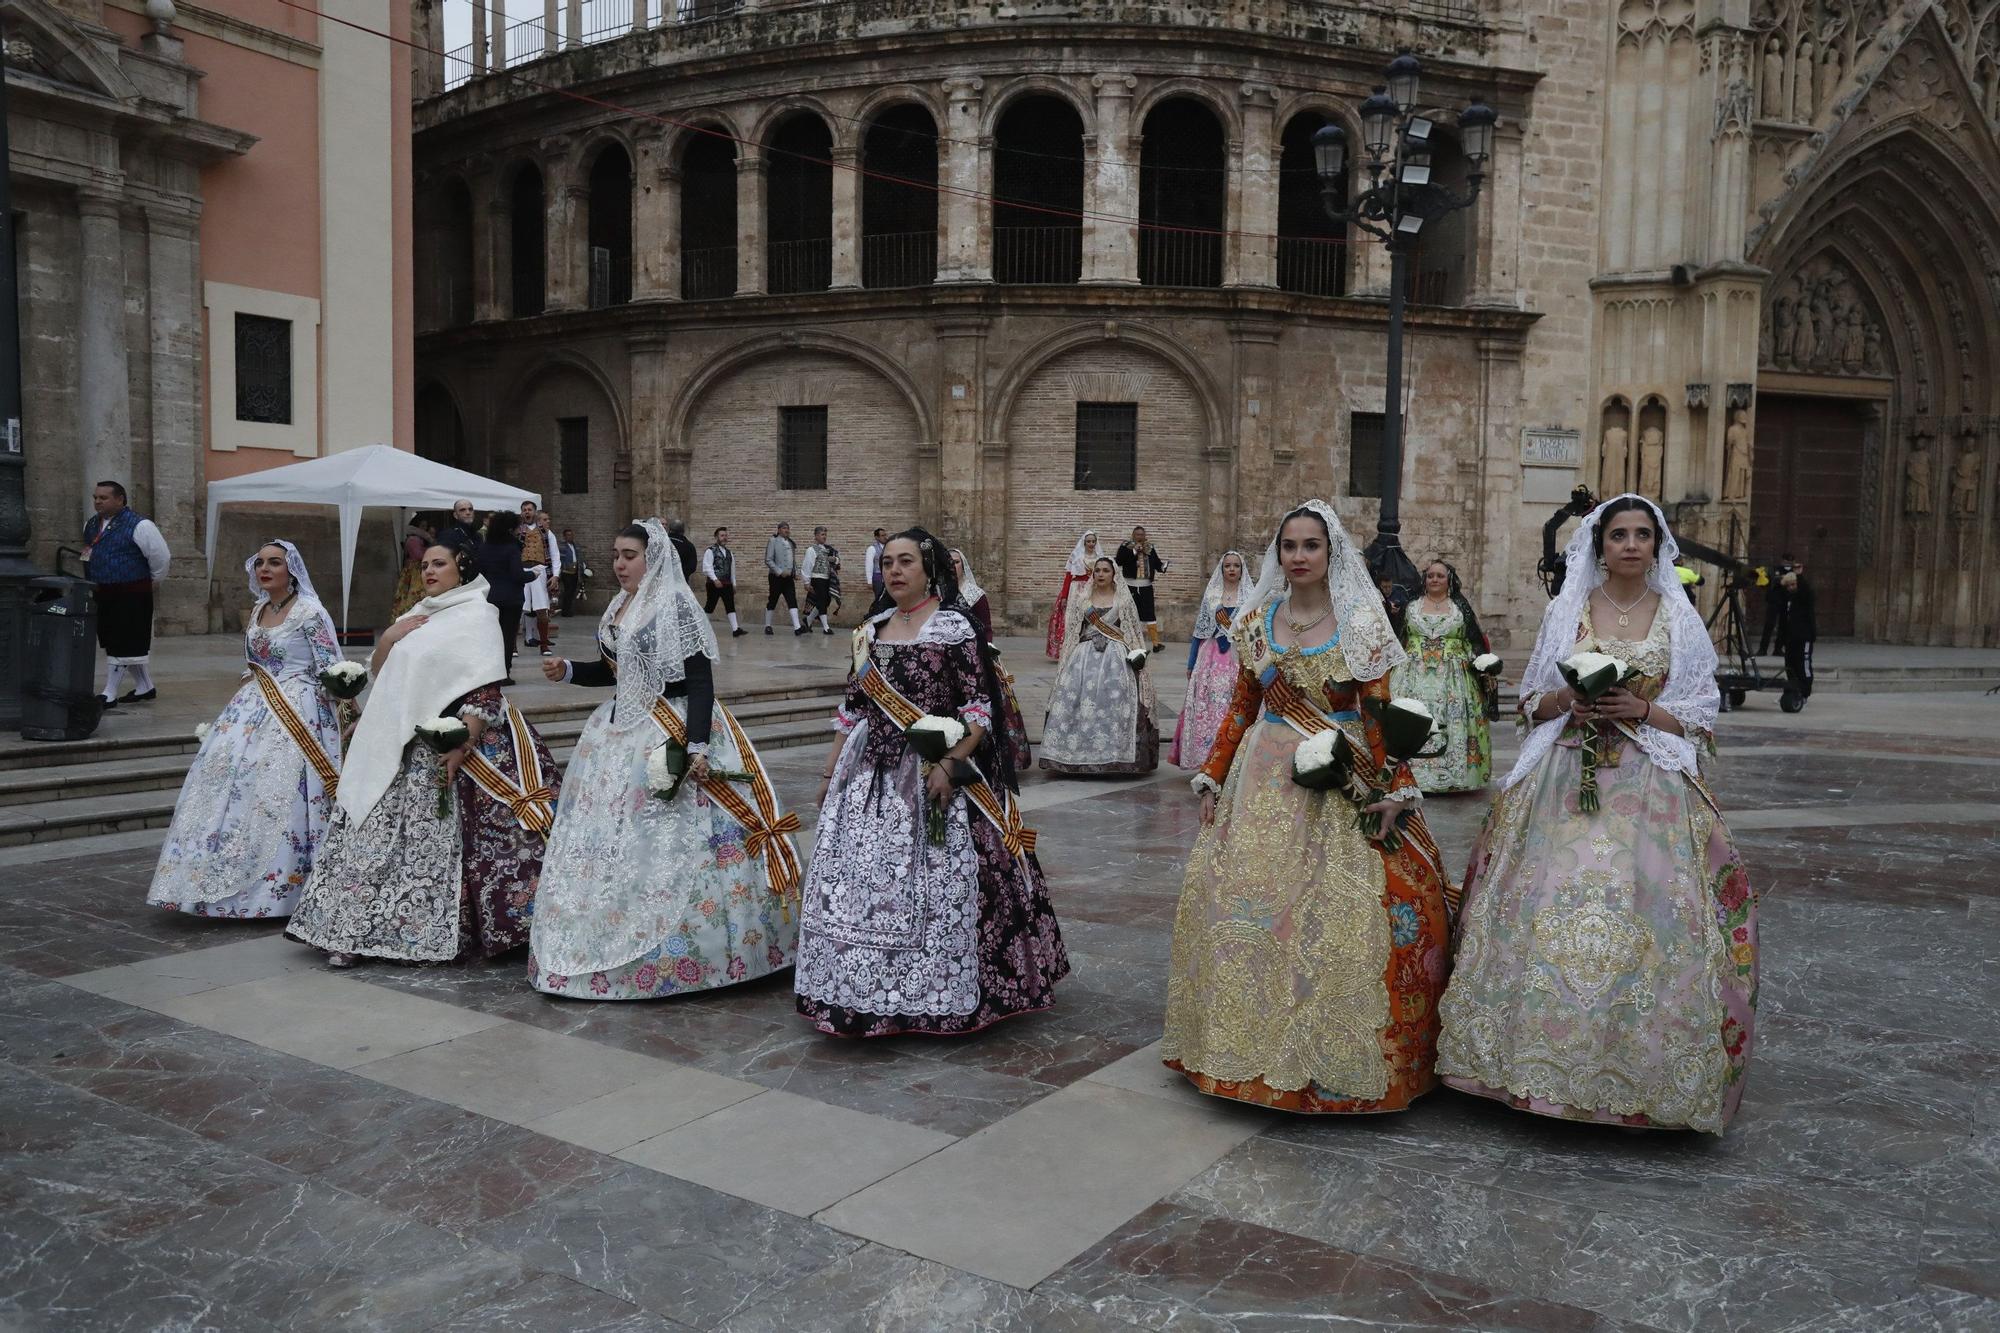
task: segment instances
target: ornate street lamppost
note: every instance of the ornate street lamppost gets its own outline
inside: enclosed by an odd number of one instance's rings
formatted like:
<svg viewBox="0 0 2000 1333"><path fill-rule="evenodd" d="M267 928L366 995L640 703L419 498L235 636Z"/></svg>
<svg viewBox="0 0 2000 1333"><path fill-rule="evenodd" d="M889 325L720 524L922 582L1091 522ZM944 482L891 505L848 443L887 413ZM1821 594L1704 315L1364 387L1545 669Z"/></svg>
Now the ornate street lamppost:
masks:
<svg viewBox="0 0 2000 1333"><path fill-rule="evenodd" d="M1422 63L1405 51L1386 65L1385 80L1359 107L1369 184L1351 202L1341 194L1348 155L1347 131L1332 123L1315 132L1313 144L1323 207L1335 222L1354 225L1381 240L1390 254L1389 321L1382 455L1381 504L1376 536L1365 552L1374 578L1391 580L1404 602L1421 586L1416 569L1400 543L1400 486L1402 474L1402 347L1408 261L1425 225L1473 204L1480 192L1498 118L1492 108L1476 100L1458 114L1459 147L1470 167L1463 195L1431 182L1434 121L1415 112Z"/></svg>

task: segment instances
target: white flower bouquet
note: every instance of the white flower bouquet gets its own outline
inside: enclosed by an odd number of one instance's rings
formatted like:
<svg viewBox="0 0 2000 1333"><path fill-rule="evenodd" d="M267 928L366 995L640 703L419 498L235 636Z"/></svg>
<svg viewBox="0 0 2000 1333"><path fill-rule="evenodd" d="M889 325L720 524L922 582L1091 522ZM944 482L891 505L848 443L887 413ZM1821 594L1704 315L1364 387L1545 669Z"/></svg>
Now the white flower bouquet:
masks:
<svg viewBox="0 0 2000 1333"><path fill-rule="evenodd" d="M1130 650L1125 654L1128 665L1135 670L1143 669L1150 657L1150 653L1145 650Z"/></svg>
<svg viewBox="0 0 2000 1333"><path fill-rule="evenodd" d="M211 723L203 722L196 725L193 734L198 743L204 743L210 733L212 727Z"/></svg>
<svg viewBox="0 0 2000 1333"><path fill-rule="evenodd" d="M351 701L361 693L369 681L369 671L363 663L343 660L331 664L319 672L319 681L329 694L338 700Z"/></svg>
<svg viewBox="0 0 2000 1333"><path fill-rule="evenodd" d="M968 733L965 724L956 718L926 714L910 724L904 731L905 738L923 762L923 777L927 779L931 768L943 761L950 750L964 740ZM930 802L926 794L928 840L932 845L941 846L946 839L945 809Z"/></svg>
<svg viewBox="0 0 2000 1333"><path fill-rule="evenodd" d="M1503 669L1505 663L1499 656L1490 652L1486 652L1474 657L1469 666L1475 674L1486 677L1497 677Z"/></svg>
<svg viewBox="0 0 2000 1333"><path fill-rule="evenodd" d="M414 730L415 738L437 755L444 756L467 744L471 738L469 728L463 721L456 718L440 717L418 723ZM438 784L437 817L442 818L449 817L451 810L450 770L440 766Z"/></svg>
<svg viewBox="0 0 2000 1333"><path fill-rule="evenodd" d="M1436 720L1424 702L1413 697L1395 697L1385 702L1375 699L1363 699L1364 706L1375 719L1382 735L1385 761L1378 771L1357 815L1357 828L1366 831L1373 816L1364 807L1385 801L1394 782L1397 767L1413 759L1436 757L1443 753L1443 739ZM1387 825L1381 839L1384 847L1392 851L1401 846L1399 828L1407 817L1405 810Z"/></svg>
<svg viewBox="0 0 2000 1333"><path fill-rule="evenodd" d="M1583 699L1594 704L1611 689L1624 684L1636 673L1623 659L1606 654L1586 651L1575 654L1558 665L1558 671L1567 684ZM1583 813L1596 813L1600 807L1597 774L1602 757L1603 733L1602 723L1593 723L1581 749L1582 768L1578 806Z"/></svg>
<svg viewBox="0 0 2000 1333"><path fill-rule="evenodd" d="M1295 783L1310 790L1323 791L1342 789L1348 785L1353 771L1353 752L1350 744L1339 728L1329 728L1304 740L1296 747L1292 763L1292 778Z"/></svg>

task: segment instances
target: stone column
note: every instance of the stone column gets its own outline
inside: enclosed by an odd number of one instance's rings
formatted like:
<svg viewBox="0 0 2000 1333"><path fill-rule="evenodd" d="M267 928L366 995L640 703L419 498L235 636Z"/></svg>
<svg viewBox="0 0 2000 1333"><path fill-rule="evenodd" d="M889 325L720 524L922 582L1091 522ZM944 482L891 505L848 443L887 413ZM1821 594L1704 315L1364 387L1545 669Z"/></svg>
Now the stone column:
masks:
<svg viewBox="0 0 2000 1333"><path fill-rule="evenodd" d="M1096 135L1086 136L1085 155L1094 158L1094 168L1086 168L1083 234L1085 282L1132 284L1138 283L1138 243L1136 222L1112 219L1136 219L1139 211L1138 171L1133 159L1136 140L1131 127L1132 101L1137 79L1128 73L1094 75Z"/></svg>
<svg viewBox="0 0 2000 1333"><path fill-rule="evenodd" d="M632 0L631 15L632 13L631 30L636 33L644 31L647 26L649 10L649 0Z"/></svg>
<svg viewBox="0 0 2000 1333"><path fill-rule="evenodd" d="M634 169L636 195L633 242L635 263L633 294L634 300L671 300L680 298L681 250L678 222L681 176L667 161L671 146L665 134L653 134L639 141Z"/></svg>
<svg viewBox="0 0 2000 1333"><path fill-rule="evenodd" d="M208 581L194 557L197 526L197 491L202 473L198 372L201 331L201 297L196 208L149 207L146 214L150 325L147 342L150 361L152 516L175 552L174 568L161 592L156 612L162 624L194 632L208 631Z"/></svg>
<svg viewBox="0 0 2000 1333"><path fill-rule="evenodd" d="M674 390L666 335L646 334L633 337L628 344L631 384L630 496L633 516L686 514L688 497L688 455L682 443L669 438L669 416Z"/></svg>
<svg viewBox="0 0 2000 1333"><path fill-rule="evenodd" d="M490 35L491 47L490 68L495 71L504 71L507 66L507 32L508 22L504 0L490 0L491 6Z"/></svg>
<svg viewBox="0 0 2000 1333"><path fill-rule="evenodd" d="M1275 319L1243 318L1228 323L1235 367L1234 447L1230 470L1218 481L1213 470L1204 518L1204 569L1232 544L1232 533L1256 528L1271 513L1290 503L1278 478L1277 440L1273 424L1281 410L1278 355L1282 327ZM1210 441L1211 449L1227 442Z"/></svg>
<svg viewBox="0 0 2000 1333"><path fill-rule="evenodd" d="M1477 429L1476 494L1472 510L1474 528L1469 545L1477 582L1471 593L1480 608L1484 626L1523 625L1527 634L1519 647L1530 648L1541 611L1539 589L1523 600L1521 572L1535 558L1532 547L1517 554L1514 545L1517 534L1525 538L1534 528L1521 529L1522 510L1519 417L1522 396L1524 347L1521 335L1481 337L1476 344L1479 356L1479 397L1476 406ZM1586 422L1585 437L1594 435L1595 419ZM1507 646L1504 633L1494 641L1496 650ZM1547 517L1547 509L1533 512L1536 523Z"/></svg>
<svg viewBox="0 0 2000 1333"><path fill-rule="evenodd" d="M939 525L933 530L949 544L981 551L979 515L984 511L979 482L979 437L983 408L984 352L989 320L981 315L941 319L933 326L939 354L937 440L921 444L932 452L937 462L925 470L938 478L936 493L922 497L921 509Z"/></svg>
<svg viewBox="0 0 2000 1333"><path fill-rule="evenodd" d="M858 150L854 144L838 144L832 149L831 290L857 290L861 285L859 249L862 225Z"/></svg>
<svg viewBox="0 0 2000 1333"><path fill-rule="evenodd" d="M558 9L558 0L544 0L543 9L543 55L551 56L557 53L559 44Z"/></svg>
<svg viewBox="0 0 2000 1333"><path fill-rule="evenodd" d="M488 35L487 12L484 0L473 0L472 11L472 26L470 60L472 75L482 75L488 71Z"/></svg>
<svg viewBox="0 0 2000 1333"><path fill-rule="evenodd" d="M983 238L990 233L991 209L980 189L982 158L980 126L982 80L975 77L951 77L942 81L948 104L945 124L941 129L940 259L937 279L942 282L991 281L990 261L983 269L979 261Z"/></svg>
<svg viewBox="0 0 2000 1333"><path fill-rule="evenodd" d="M510 212L499 192L499 174L486 169L469 182L473 198L474 256L474 322L501 320L511 316L512 283L511 279L512 237Z"/></svg>
<svg viewBox="0 0 2000 1333"><path fill-rule="evenodd" d="M81 228L81 261L79 279L79 416L81 424L81 449L86 486L108 477L133 488L127 341L125 325L125 276L120 199L115 189L96 185L79 191L77 205ZM233 337L233 330L217 330L216 337ZM217 404L217 411L233 410L233 405Z"/></svg>
<svg viewBox="0 0 2000 1333"><path fill-rule="evenodd" d="M566 0L565 11L565 44L572 49L582 44L582 0Z"/></svg>
<svg viewBox="0 0 2000 1333"><path fill-rule="evenodd" d="M548 312L582 309L588 300L587 189L574 181L565 146L556 146L546 155L545 286Z"/></svg>
<svg viewBox="0 0 2000 1333"><path fill-rule="evenodd" d="M738 295L763 295L766 281L765 214L765 172L761 152L755 145L739 145L737 203Z"/></svg>
<svg viewBox="0 0 2000 1333"><path fill-rule="evenodd" d="M1277 91L1267 84L1242 84L1243 128L1240 150L1231 154L1231 172L1228 189L1231 238L1225 284L1235 286L1272 287L1276 285L1275 236L1277 231L1278 183L1274 123Z"/></svg>

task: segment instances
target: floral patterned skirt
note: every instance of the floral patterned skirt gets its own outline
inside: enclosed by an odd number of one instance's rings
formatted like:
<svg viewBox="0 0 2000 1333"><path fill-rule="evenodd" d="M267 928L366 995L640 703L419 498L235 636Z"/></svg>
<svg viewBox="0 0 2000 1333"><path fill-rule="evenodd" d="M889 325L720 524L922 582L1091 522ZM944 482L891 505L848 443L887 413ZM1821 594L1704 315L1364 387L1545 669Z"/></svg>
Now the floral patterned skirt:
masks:
<svg viewBox="0 0 2000 1333"><path fill-rule="evenodd" d="M1159 760L1159 735L1137 672L1128 664L1123 644L1109 643L1086 632L1086 642L1069 654L1056 678L1047 712L1039 764L1042 771L1075 776L1133 775L1153 772Z"/></svg>
<svg viewBox="0 0 2000 1333"><path fill-rule="evenodd" d="M1753 1032L1757 960L1756 898L1725 824L1688 777L1658 767L1633 747L1598 772L1601 811L1587 815L1579 809L1580 753L1568 744L1558 746L1535 772L1498 796L1475 845L1468 871L1454 978L1443 1000L1439 1068L1450 1086L1544 1115L1606 1123L1722 1132L1740 1102Z"/></svg>
<svg viewBox="0 0 2000 1333"><path fill-rule="evenodd" d="M1355 806L1342 795L1300 788L1289 776L1298 735L1286 726L1262 720L1246 735L1221 796L1214 825L1202 832L1190 857L1173 934L1163 1058L1202 1092L1298 1113L1365 1113L1401 1110L1435 1085L1436 1003L1449 971L1443 877L1407 840L1392 854L1355 829Z"/></svg>
<svg viewBox="0 0 2000 1333"><path fill-rule="evenodd" d="M1206 761L1228 713L1239 670L1238 659L1232 650L1221 646L1225 640L1210 639L1203 642L1188 680L1186 698L1176 726L1169 756L1170 764L1189 770L1199 769Z"/></svg>
<svg viewBox="0 0 2000 1333"><path fill-rule="evenodd" d="M651 721L623 731L613 730L613 704L606 702L591 715L572 755L536 898L529 969L531 985L545 993L583 999L647 999L715 988L762 977L791 965L798 927L797 895L774 892L764 861L747 854L745 829L691 782L670 803L654 797L646 785L646 761L662 737ZM719 705L708 757L716 769L741 771L745 768ZM667 702L684 717L685 700Z"/></svg>
<svg viewBox="0 0 2000 1333"><path fill-rule="evenodd" d="M1484 694L1469 667L1470 657L1462 645L1454 643L1441 649L1416 649L1391 678L1395 695L1416 697L1428 706L1445 738L1441 755L1410 761L1411 774L1425 793L1472 791L1484 787L1491 778L1491 741Z"/></svg>

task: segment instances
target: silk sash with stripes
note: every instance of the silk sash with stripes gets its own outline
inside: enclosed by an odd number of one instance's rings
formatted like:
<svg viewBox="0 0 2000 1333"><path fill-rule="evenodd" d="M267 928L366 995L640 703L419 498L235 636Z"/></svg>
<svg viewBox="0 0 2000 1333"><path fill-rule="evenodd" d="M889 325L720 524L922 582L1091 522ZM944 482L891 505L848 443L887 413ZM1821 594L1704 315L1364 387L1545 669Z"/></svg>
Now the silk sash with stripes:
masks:
<svg viewBox="0 0 2000 1333"><path fill-rule="evenodd" d="M981 776L961 787L970 801L998 831L1009 854L1023 860L1034 851L1038 835L1023 823L1018 801L1012 792L1002 789L996 792ZM871 659L864 659L858 671L857 681L863 691L897 725L905 730L926 714L897 690Z"/></svg>
<svg viewBox="0 0 2000 1333"><path fill-rule="evenodd" d="M1265 713L1278 716L1295 731L1307 738L1338 727L1338 723L1317 707L1279 671L1264 688ZM1446 871L1441 852L1435 843L1419 811L1411 810L1401 826L1401 832L1408 845L1430 864L1441 880L1446 907L1455 918L1459 909L1461 890ZM1354 749L1365 758L1368 754L1367 747L1357 744Z"/></svg>
<svg viewBox="0 0 2000 1333"><path fill-rule="evenodd" d="M513 750L522 779L518 787L474 747L460 767L487 794L509 808L524 828L546 839L552 827L555 809L556 791L547 784L532 737L525 720L515 705L508 701L505 706Z"/></svg>
<svg viewBox="0 0 2000 1333"><path fill-rule="evenodd" d="M261 665L251 663L248 668L251 678L257 682L270 710L295 743L319 777L329 798L337 796L338 770L310 729L283 693L274 677Z"/></svg>
<svg viewBox="0 0 2000 1333"><path fill-rule="evenodd" d="M727 780L712 775L701 782L703 792L747 831L746 851L752 858L763 858L772 889L787 900L795 894L801 877L800 864L789 836L801 828L796 813L779 814L777 802L766 774L739 722L717 701L713 713L727 727L749 781L754 806ZM657 727L677 745L687 746L686 723L663 698L654 698L650 716Z"/></svg>

